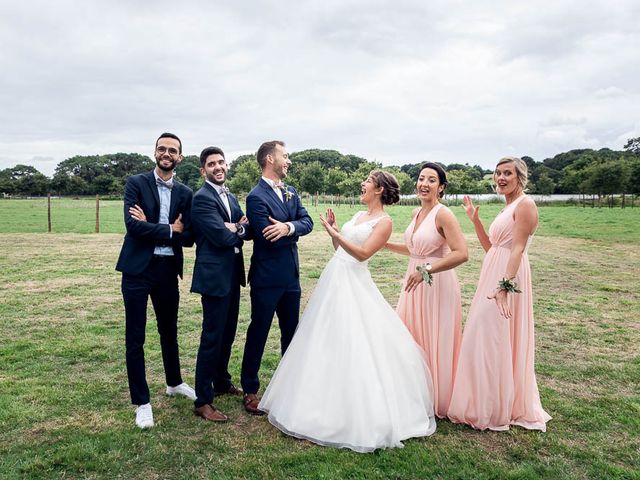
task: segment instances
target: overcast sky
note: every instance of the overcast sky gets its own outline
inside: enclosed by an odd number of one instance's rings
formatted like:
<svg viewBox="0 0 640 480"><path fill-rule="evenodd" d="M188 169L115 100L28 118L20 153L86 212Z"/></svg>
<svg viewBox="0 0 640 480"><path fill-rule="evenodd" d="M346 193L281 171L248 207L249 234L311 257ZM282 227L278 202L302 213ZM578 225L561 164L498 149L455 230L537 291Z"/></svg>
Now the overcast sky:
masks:
<svg viewBox="0 0 640 480"><path fill-rule="evenodd" d="M394 165L424 161L471 163L491 168L502 155L529 155L539 161L571 148L622 148L628 138L640 135L640 2L636 0L453 1L449 0L390 1L358 0L229 2L215 1L21 1L0 4L0 168L29 163L50 176L59 162L71 156L123 152L153 153L154 140L163 130L181 136L185 154L198 154L205 145L221 146L230 161L241 154L255 152L263 140L284 139L290 152L310 148L333 149Z"/></svg>

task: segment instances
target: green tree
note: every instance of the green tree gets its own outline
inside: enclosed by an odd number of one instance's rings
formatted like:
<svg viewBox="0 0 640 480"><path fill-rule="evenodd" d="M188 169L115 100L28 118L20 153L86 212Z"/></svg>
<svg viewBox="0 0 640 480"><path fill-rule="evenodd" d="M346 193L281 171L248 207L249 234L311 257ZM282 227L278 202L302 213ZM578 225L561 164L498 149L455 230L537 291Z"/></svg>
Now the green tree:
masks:
<svg viewBox="0 0 640 480"><path fill-rule="evenodd" d="M176 168L176 175L179 181L183 183L195 191L201 187L204 181L200 171L200 161L198 156L192 155L188 156L185 156Z"/></svg>
<svg viewBox="0 0 640 480"><path fill-rule="evenodd" d="M254 158L248 158L248 156L242 156L235 160L230 166L229 179L227 182L228 186L232 192L237 194L244 193L248 193L257 183L261 176L261 171L256 161L254 156L249 156Z"/></svg>
<svg viewBox="0 0 640 480"><path fill-rule="evenodd" d="M15 193L15 183L12 177L10 168L0 170L0 193L7 194L9 195Z"/></svg>
<svg viewBox="0 0 640 480"><path fill-rule="evenodd" d="M629 139L626 143L623 148L627 151L636 154L640 154L640 137L637 137Z"/></svg>
<svg viewBox="0 0 640 480"><path fill-rule="evenodd" d="M107 173L116 178L128 178L129 176L150 171L155 167L155 162L147 156L136 153L117 153L101 156L100 161L107 166Z"/></svg>
<svg viewBox="0 0 640 480"><path fill-rule="evenodd" d="M393 166L391 167L383 167L382 170L386 171L394 175L399 183L400 189L400 193L404 195L409 195L415 193L415 183L413 179L405 172L401 171L398 167Z"/></svg>
<svg viewBox="0 0 640 480"><path fill-rule="evenodd" d="M339 188L346 195L358 195L361 190L361 184L368 176L372 170L381 169L381 164L377 162L373 162L365 161L365 162L360 163L356 171L348 175L346 179L340 183Z"/></svg>
<svg viewBox="0 0 640 480"><path fill-rule="evenodd" d="M589 193L594 193L601 197L605 195L611 195L622 192L624 188L626 179L628 178L627 165L619 161L607 161L609 162L599 163L594 162L585 169L585 178L584 183Z"/></svg>
<svg viewBox="0 0 640 480"><path fill-rule="evenodd" d="M297 175L298 183L300 190L314 195L317 192L321 192L325 183L325 169L319 161L315 161L298 167Z"/></svg>
<svg viewBox="0 0 640 480"><path fill-rule="evenodd" d="M97 194L104 195L116 193L122 193L122 185L120 181L116 178L111 175L107 174L103 174L96 177L92 183L91 186L92 193Z"/></svg>
<svg viewBox="0 0 640 480"><path fill-rule="evenodd" d="M322 191L325 193L333 195L341 195L345 194L341 187L343 187L346 180L347 180L348 176L346 172L338 168L335 167L328 170L325 176L324 181L324 185Z"/></svg>
<svg viewBox="0 0 640 480"><path fill-rule="evenodd" d="M555 188L555 183L549 176L546 172L540 175L537 180L535 184L535 189L532 189L533 193L544 195L550 195L554 192Z"/></svg>
<svg viewBox="0 0 640 480"><path fill-rule="evenodd" d="M28 196L39 196L44 195L48 192L50 181L47 177L32 166L19 164L11 168L6 169L0 172L0 182L3 192Z"/></svg>

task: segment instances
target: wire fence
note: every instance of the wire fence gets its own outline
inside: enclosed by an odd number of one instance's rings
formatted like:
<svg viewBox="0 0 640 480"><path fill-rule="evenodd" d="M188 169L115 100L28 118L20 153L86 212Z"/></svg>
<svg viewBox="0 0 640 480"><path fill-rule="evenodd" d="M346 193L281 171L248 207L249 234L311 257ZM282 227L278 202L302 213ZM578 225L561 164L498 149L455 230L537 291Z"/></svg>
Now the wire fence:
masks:
<svg viewBox="0 0 640 480"><path fill-rule="evenodd" d="M0 199L0 233L116 233L123 234L125 230L124 223L123 200L118 198L82 197L65 197L50 196L46 197ZM361 208L359 196L348 196L317 194L313 195L302 193L302 202L308 208L323 209L327 207L354 209ZM534 199L540 204L550 204L560 202L568 203L583 207L604 207L611 206L606 198L599 202L596 196L540 196ZM497 195L472 195L474 202L503 202ZM634 207L634 199L631 195L625 198L617 195L614 202L618 206ZM402 196L399 203L400 206L417 206L421 204L415 196ZM442 201L449 206L461 205L463 195L450 195ZM244 197L240 196L239 201L244 206Z"/></svg>

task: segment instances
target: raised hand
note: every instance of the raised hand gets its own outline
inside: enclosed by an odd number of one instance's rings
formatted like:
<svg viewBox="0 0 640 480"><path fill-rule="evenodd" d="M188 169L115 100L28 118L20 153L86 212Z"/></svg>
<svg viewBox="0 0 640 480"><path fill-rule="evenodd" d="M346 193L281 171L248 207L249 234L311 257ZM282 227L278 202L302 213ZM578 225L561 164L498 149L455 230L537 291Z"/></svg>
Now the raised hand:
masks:
<svg viewBox="0 0 640 480"><path fill-rule="evenodd" d="M136 220L146 222L146 217L141 207L140 208L137 204L132 207L129 208L129 212L132 218Z"/></svg>
<svg viewBox="0 0 640 480"><path fill-rule="evenodd" d="M479 221L479 206L474 206L472 201L469 195L465 195L463 198L463 207L469 219L473 222Z"/></svg>
<svg viewBox="0 0 640 480"><path fill-rule="evenodd" d="M326 214L326 219L327 223L337 230L339 228L336 219L335 215L332 209L328 208Z"/></svg>
<svg viewBox="0 0 640 480"><path fill-rule="evenodd" d="M507 301L508 291L501 289L496 289L494 292L487 296L488 299L495 299L499 312L501 316L507 319L511 318L512 313Z"/></svg>
<svg viewBox="0 0 640 480"><path fill-rule="evenodd" d="M319 217L322 225L330 236L335 239L339 234L339 233L336 227L335 227L330 223L328 219L325 219L320 213ZM335 225L335 216L333 219ZM329 214L327 211L327 216L329 216Z"/></svg>

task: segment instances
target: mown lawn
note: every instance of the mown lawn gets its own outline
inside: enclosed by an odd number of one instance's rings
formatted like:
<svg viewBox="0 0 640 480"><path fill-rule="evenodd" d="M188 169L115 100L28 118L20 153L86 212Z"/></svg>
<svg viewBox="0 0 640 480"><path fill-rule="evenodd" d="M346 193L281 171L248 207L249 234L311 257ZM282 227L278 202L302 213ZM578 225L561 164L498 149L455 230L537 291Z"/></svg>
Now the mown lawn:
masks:
<svg viewBox="0 0 640 480"><path fill-rule="evenodd" d="M640 209L596 209L576 207L541 207L541 224L530 250L534 281L538 380L544 407L553 417L546 434L515 428L505 433L479 432L441 420L433 437L406 441L405 448L362 454L325 448L284 436L264 419L246 416L238 399L222 397L217 405L232 418L227 425L211 425L193 416L190 401L165 397L158 337L153 320L147 326L146 360L157 427L145 432L136 429L129 400L124 363L124 326L119 274L113 269L122 241L121 202L102 202L102 235L87 235L95 226L95 201L59 200L53 234L39 233L46 229L46 201L0 200L0 281L0 478L601 478L640 479L640 290L637 279L640 268ZM201 319L199 296L188 293L194 252L188 249L182 290L180 340L184 377L192 385ZM304 305L331 253L330 242L317 222L317 230L300 241ZM389 302L395 304L406 263L404 258L384 251L371 261L372 274ZM456 208L470 247L470 261L458 269L466 314L478 276L482 252L460 207ZM232 359L232 371L237 381L249 312L248 291L243 292L238 337ZM278 362L278 330L273 328L262 367L263 388ZM395 222L397 240L409 220L411 207L389 208ZM481 214L487 223L499 211L500 205L482 205ZM336 209L341 223L356 210L345 206Z"/></svg>

